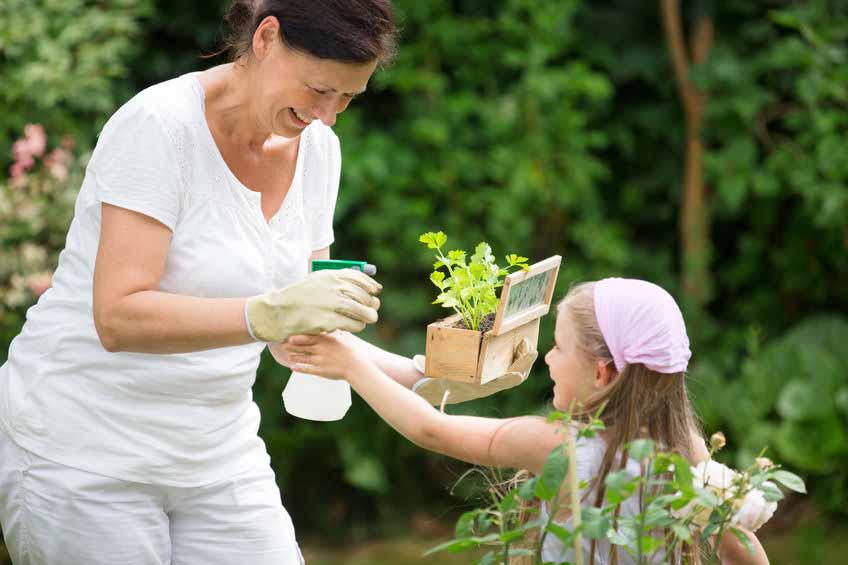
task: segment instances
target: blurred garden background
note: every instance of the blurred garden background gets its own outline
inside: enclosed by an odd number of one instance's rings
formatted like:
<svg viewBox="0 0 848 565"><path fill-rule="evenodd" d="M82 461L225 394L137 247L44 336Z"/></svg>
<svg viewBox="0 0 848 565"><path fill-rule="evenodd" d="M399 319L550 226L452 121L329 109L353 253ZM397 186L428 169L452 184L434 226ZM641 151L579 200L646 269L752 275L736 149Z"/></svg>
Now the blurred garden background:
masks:
<svg viewBox="0 0 848 565"><path fill-rule="evenodd" d="M375 75L366 95L353 102L334 127L342 142L343 166L333 256L375 262L385 288L380 322L365 337L399 354L424 353L425 324L441 316L428 275L433 262L417 235L443 229L458 249L486 240L499 256L517 252L536 261L557 253L564 257L556 297L577 281L616 275L650 279L669 289L683 305L693 349L689 385L708 434L723 429L729 441L721 460L744 466L766 446L768 456L806 478L810 494L787 498L761 534L773 563L837 563L848 553L848 74L848 3L844 0L605 1L573 0L394 0L402 29L397 63ZM106 118L135 93L154 83L224 62L223 57L201 58L220 46L225 0L0 0L0 362L23 323L27 309L47 287L63 243L87 157ZM280 395L289 373L266 356L253 389L279 484L310 563L463 563L468 556L421 558L422 551L449 537L457 514L477 504L464 482L452 490L465 465L422 451L391 430L358 399L342 422L303 422L283 412ZM545 365L539 360L528 383L492 398L448 408L453 413L505 416L545 411L551 396ZM543 322L540 349L550 348L552 320Z"/></svg>

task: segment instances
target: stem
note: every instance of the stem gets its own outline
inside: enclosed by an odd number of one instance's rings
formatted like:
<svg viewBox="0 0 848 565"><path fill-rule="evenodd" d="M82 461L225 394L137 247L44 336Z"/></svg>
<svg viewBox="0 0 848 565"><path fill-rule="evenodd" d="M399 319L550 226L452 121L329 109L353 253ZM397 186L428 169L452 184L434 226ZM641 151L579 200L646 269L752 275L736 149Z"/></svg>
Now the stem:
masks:
<svg viewBox="0 0 848 565"><path fill-rule="evenodd" d="M642 481L640 481L639 494L640 509L637 553L637 563L640 565L644 564L643 547L643 542L642 542L645 526L645 518L646 514L645 507L645 485L650 470L651 462L649 459L647 470L644 463L640 462L640 467L642 474Z"/></svg>
<svg viewBox="0 0 848 565"><path fill-rule="evenodd" d="M575 560L575 565L583 565L582 535L580 534L581 518L579 484L576 472L576 465L575 440L571 438L570 432L567 430L568 435L566 444L568 452L569 464L569 483L571 503L572 521L575 532L574 540Z"/></svg>
<svg viewBox="0 0 848 565"><path fill-rule="evenodd" d="M454 273L451 267L449 258L445 257L440 247L436 247L439 256L443 261L443 263L446 267L451 278L454 278ZM468 329L474 329L472 323L471 325L472 320L466 316L466 312L456 307L452 307L460 316ZM467 310L467 306L460 295L458 295L458 299L465 309Z"/></svg>

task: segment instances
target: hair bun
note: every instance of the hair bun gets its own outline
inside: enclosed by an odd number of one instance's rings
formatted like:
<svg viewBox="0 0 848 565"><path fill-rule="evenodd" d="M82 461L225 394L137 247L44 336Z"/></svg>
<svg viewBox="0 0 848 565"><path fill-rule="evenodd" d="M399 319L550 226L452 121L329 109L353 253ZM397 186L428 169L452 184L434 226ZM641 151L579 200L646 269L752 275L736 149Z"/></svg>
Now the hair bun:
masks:
<svg viewBox="0 0 848 565"><path fill-rule="evenodd" d="M229 27L233 35L239 36L252 22L255 11L255 0L234 0L224 16L224 20Z"/></svg>

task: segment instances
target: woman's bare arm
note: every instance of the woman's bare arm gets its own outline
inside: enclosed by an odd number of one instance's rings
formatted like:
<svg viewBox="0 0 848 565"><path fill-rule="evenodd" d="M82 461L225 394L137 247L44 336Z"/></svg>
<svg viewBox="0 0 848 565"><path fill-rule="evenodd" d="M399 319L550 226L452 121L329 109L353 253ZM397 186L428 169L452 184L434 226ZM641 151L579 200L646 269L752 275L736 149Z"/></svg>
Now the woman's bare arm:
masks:
<svg viewBox="0 0 848 565"><path fill-rule="evenodd" d="M244 313L245 298L204 298L170 294L158 290L171 238L171 230L148 216L115 206L102 204L101 234L94 275L93 309L95 325L102 344L109 351L121 351L168 354L204 350L254 342L247 329Z"/></svg>

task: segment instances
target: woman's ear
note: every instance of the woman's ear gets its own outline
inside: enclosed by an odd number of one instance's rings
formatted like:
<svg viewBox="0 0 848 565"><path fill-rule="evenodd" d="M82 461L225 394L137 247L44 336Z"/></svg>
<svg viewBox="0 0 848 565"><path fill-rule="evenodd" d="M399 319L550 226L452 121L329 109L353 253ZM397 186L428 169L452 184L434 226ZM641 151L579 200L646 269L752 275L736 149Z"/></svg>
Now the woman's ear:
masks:
<svg viewBox="0 0 848 565"><path fill-rule="evenodd" d="M269 54L275 42L280 30L279 22L276 17L269 15L258 25L253 37L252 48L254 56L260 61Z"/></svg>
<svg viewBox="0 0 848 565"><path fill-rule="evenodd" d="M605 362L601 360L596 361L595 374L595 387L599 389L605 388L614 381L617 376L617 371L614 369L614 365L610 362Z"/></svg>

